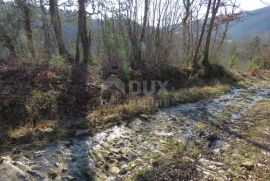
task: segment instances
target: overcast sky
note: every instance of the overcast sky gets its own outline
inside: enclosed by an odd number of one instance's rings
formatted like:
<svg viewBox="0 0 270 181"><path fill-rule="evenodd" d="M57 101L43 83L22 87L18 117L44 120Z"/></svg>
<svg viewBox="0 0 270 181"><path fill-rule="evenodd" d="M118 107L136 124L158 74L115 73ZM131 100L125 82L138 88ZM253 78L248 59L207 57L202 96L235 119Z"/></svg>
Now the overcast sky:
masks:
<svg viewBox="0 0 270 181"><path fill-rule="evenodd" d="M265 7L266 6L270 5L270 0L237 0L239 3L242 9L246 10L247 11L253 10ZM263 2L265 3L262 3Z"/></svg>

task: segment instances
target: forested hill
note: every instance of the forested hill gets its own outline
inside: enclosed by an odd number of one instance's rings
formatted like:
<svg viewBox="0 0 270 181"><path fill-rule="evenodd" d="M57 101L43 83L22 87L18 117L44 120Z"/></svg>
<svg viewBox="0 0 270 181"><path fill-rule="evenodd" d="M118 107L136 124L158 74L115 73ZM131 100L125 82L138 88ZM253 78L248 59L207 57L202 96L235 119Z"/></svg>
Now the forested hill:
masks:
<svg viewBox="0 0 270 181"><path fill-rule="evenodd" d="M252 39L256 36L266 35L270 30L270 20L269 22L270 14L270 6L263 8L252 11L247 12L242 19L241 22L236 23L232 24L230 29L228 35L230 39L238 39L248 38ZM75 41L76 39L77 28L76 25L72 24L66 23L63 30L66 38L70 39L71 41ZM97 30L99 25L97 20L92 20L90 21L90 25L93 30Z"/></svg>
<svg viewBox="0 0 270 181"><path fill-rule="evenodd" d="M245 14L241 22L237 23L231 27L229 32L229 36L231 39L235 39L252 38L256 36L264 35L268 33L269 33L270 27L270 20L269 22L270 14L270 6L263 8L252 11L247 12L247 14Z"/></svg>

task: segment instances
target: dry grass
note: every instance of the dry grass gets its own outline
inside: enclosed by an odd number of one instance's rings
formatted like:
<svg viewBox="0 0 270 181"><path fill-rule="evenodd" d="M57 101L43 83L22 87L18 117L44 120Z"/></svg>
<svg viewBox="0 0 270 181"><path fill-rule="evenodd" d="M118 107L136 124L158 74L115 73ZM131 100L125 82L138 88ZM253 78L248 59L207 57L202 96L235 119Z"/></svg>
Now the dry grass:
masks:
<svg viewBox="0 0 270 181"><path fill-rule="evenodd" d="M195 102L203 99L207 99L207 98L216 96L224 94L230 91L231 90L231 86L227 85L215 85L217 86L213 86L197 87L187 89L183 89L179 91L165 93L160 95L159 98L163 101L169 101L171 105L179 103L186 103Z"/></svg>
<svg viewBox="0 0 270 181"><path fill-rule="evenodd" d="M103 129L109 127L113 125L120 124L121 121L138 116L142 114L151 114L157 111L159 108L172 106L179 103L185 103L194 102L198 101L202 99L206 99L211 97L221 95L229 91L232 88L228 85L218 85L214 86L211 86L196 88L183 89L179 91L171 92L166 93L158 96L151 96L137 97L130 99L128 99L125 103L116 105L112 105L102 106L88 114L87 119L87 123L90 128L94 128L98 130Z"/></svg>
<svg viewBox="0 0 270 181"><path fill-rule="evenodd" d="M57 124L56 125L56 121L50 120L41 120L43 121L39 121L37 125L34 128L33 124L29 123L26 124L17 128L13 129L9 129L8 134L9 137L13 139L18 139L26 136L27 135L39 132L46 132L46 130L51 129L55 129Z"/></svg>
<svg viewBox="0 0 270 181"><path fill-rule="evenodd" d="M107 127L118 122L122 119L127 118L131 118L137 116L141 114L150 114L156 111L158 107L155 103L155 101L154 97L150 96L146 96L144 97L139 97L128 100L124 103L123 104L106 106L102 106L95 110L90 113L87 117L87 123L88 121L90 127L96 127L96 128L100 127L102 128Z"/></svg>

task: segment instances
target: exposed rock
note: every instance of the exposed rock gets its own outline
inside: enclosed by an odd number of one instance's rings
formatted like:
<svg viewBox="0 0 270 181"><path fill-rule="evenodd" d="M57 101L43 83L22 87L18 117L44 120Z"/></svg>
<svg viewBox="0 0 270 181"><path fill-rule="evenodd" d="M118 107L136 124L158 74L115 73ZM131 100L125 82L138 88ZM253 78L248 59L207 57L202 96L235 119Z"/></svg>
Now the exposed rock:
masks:
<svg viewBox="0 0 270 181"><path fill-rule="evenodd" d="M244 162L240 165L240 166L245 168L250 171L253 170L255 165L253 165L255 164L250 161L246 161Z"/></svg>
<svg viewBox="0 0 270 181"><path fill-rule="evenodd" d="M5 163L0 165L0 180L3 181L25 181L29 180L28 177L27 173L26 173L17 167L9 163Z"/></svg>
<svg viewBox="0 0 270 181"><path fill-rule="evenodd" d="M43 154L47 151L44 150L40 151L38 151L33 154L37 157L44 155Z"/></svg>
<svg viewBox="0 0 270 181"><path fill-rule="evenodd" d="M42 180L47 178L47 176L43 173L39 171L35 170L28 170L27 172L32 175L32 176L37 178L42 179Z"/></svg>
<svg viewBox="0 0 270 181"><path fill-rule="evenodd" d="M110 173L114 174L118 174L120 171L121 170L117 167L113 167L110 169Z"/></svg>
<svg viewBox="0 0 270 181"><path fill-rule="evenodd" d="M53 170L51 170L48 174L50 178L54 179L55 178L56 178L58 174L57 171Z"/></svg>
<svg viewBox="0 0 270 181"><path fill-rule="evenodd" d="M149 116L145 114L140 114L140 117L144 119L149 119Z"/></svg>
<svg viewBox="0 0 270 181"><path fill-rule="evenodd" d="M6 157L2 156L0 158L0 164L4 162L5 161L9 161L10 159L10 157Z"/></svg>
<svg viewBox="0 0 270 181"><path fill-rule="evenodd" d="M64 146L69 146L73 143L70 141L60 141L60 144Z"/></svg>
<svg viewBox="0 0 270 181"><path fill-rule="evenodd" d="M63 181L76 181L76 178L69 175L62 177Z"/></svg>
<svg viewBox="0 0 270 181"><path fill-rule="evenodd" d="M90 130L88 129L77 129L75 133L75 135L76 137L89 135L90 134Z"/></svg>
<svg viewBox="0 0 270 181"><path fill-rule="evenodd" d="M213 161L202 158L200 160L199 158L199 163L203 164L204 165L213 165L220 166L224 166L224 164L220 162Z"/></svg>
<svg viewBox="0 0 270 181"><path fill-rule="evenodd" d="M217 149L213 149L213 153L216 155L219 155L220 153L220 149L218 147Z"/></svg>
<svg viewBox="0 0 270 181"><path fill-rule="evenodd" d="M123 168L119 173L120 175L124 175L128 173L128 172L127 168Z"/></svg>
<svg viewBox="0 0 270 181"><path fill-rule="evenodd" d="M220 170L217 172L221 175L225 175L226 173L226 171L224 170Z"/></svg>
<svg viewBox="0 0 270 181"><path fill-rule="evenodd" d="M54 132L54 129L52 128L45 128L47 129L42 129L42 132L46 133L50 133Z"/></svg>
<svg viewBox="0 0 270 181"><path fill-rule="evenodd" d="M22 162L18 161L15 161L11 163L16 166L22 170L25 171L27 171L31 169L32 168Z"/></svg>
<svg viewBox="0 0 270 181"><path fill-rule="evenodd" d="M63 165L61 163L57 162L54 164L56 167L61 167Z"/></svg>
<svg viewBox="0 0 270 181"><path fill-rule="evenodd" d="M231 147L231 145L227 143L225 143L222 148L222 150L224 150L225 151L230 149Z"/></svg>
<svg viewBox="0 0 270 181"><path fill-rule="evenodd" d="M117 121L119 117L118 114L110 114L112 115L107 115L109 116L104 117L102 121L107 123L113 121Z"/></svg>

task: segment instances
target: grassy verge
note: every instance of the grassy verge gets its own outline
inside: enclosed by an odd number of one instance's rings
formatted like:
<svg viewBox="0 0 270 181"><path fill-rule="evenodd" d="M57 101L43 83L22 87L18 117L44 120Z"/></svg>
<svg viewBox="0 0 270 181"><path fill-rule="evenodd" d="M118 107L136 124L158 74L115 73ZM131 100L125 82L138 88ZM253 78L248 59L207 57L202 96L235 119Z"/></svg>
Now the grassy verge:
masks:
<svg viewBox="0 0 270 181"><path fill-rule="evenodd" d="M88 115L87 119L87 123L90 128L102 129L117 124L122 124L119 122L128 120L131 118L138 116L145 116L149 114L153 114L161 108L172 106L182 103L189 103L194 102L216 96L224 94L231 90L231 85L216 85L214 86L209 86L193 88L182 89L182 90L164 93L157 96L152 96L136 97L132 99L127 100L125 103L113 106L103 106L92 112Z"/></svg>
<svg viewBox="0 0 270 181"><path fill-rule="evenodd" d="M154 96L135 97L127 99L123 104L104 106L102 106L88 114L86 121L87 127L98 130L106 128L117 124L121 124L121 121L126 120L141 115L153 114L161 108L167 107L174 106L178 104L191 103L201 100L222 95L227 93L234 87L248 88L262 80L269 78L269 72L256 73L258 74L252 76L252 72L248 74L242 73L236 74L237 78L240 81L230 84L224 84L216 83L211 85L207 85L199 87L186 88L174 91L170 91Z"/></svg>
<svg viewBox="0 0 270 181"><path fill-rule="evenodd" d="M46 145L53 140L59 140L74 136L76 129L90 129L89 134L94 134L97 132L115 125L118 125L130 120L137 116L146 116L155 113L161 108L175 105L181 103L195 102L204 99L224 94L231 89L230 85L217 85L213 86L208 86L197 88L190 88L172 92L165 93L158 96L152 96L136 97L127 100L122 104L106 106L101 106L90 112L86 118L86 120L77 125L75 120L73 126L62 121L43 119L38 122L34 127L32 122L13 129L9 129L8 134L9 139L19 142L23 140L28 141L34 136L40 145ZM49 106L55 109L54 101L45 101L49 96L50 100L54 100L50 94L42 93L34 93L34 98L30 105L27 108L36 114L34 115L40 115L39 112L46 112ZM44 102L44 105L41 103Z"/></svg>
<svg viewBox="0 0 270 181"><path fill-rule="evenodd" d="M137 116L147 116L148 114L152 114L156 112L161 108L176 105L180 103L190 103L224 94L231 90L231 86L236 86L247 87L252 85L257 82L262 77L255 77L248 75L247 76L239 75L241 77L239 82L233 85L226 84L224 85L219 83L197 87L187 88L169 92L154 96L134 97L126 99L124 103L104 106L100 106L89 112L83 122L79 121L79 124L76 120L68 121L61 121L58 119L54 119L57 113L57 106L59 83L57 83L57 87L54 91L48 90L39 91L41 90L32 90L32 98L25 102L25 109L31 117L30 123L20 125L14 128L9 128L7 136L11 140L25 140L29 142L29 137L36 137L39 143L44 143L44 145L53 141L65 139L74 136L76 129L89 129L89 133L93 134L109 127L128 121ZM32 124L34 120L38 120L36 125ZM48 122L47 126L41 126L47 123ZM54 124L49 124L51 121Z"/></svg>

